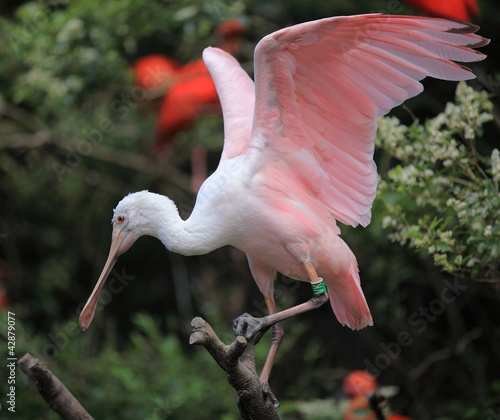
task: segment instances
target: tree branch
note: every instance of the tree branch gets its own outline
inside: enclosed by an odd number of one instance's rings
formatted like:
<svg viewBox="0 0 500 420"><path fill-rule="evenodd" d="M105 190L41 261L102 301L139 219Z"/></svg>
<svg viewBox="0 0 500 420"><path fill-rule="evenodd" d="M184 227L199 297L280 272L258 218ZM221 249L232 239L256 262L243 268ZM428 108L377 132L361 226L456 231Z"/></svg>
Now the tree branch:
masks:
<svg viewBox="0 0 500 420"><path fill-rule="evenodd" d="M17 362L22 370L36 385L40 394L46 401L51 409L58 413L64 420L94 420L81 405L78 401L64 385L44 364L27 353Z"/></svg>
<svg viewBox="0 0 500 420"><path fill-rule="evenodd" d="M191 325L193 328L193 332L190 337L190 344L203 346L207 350L222 369L226 372L228 381L235 390L239 398L238 404L242 417L246 420L281 420L272 402L264 397L262 386L256 371L254 353L254 345L253 338L249 343L243 336L238 336L232 344L228 345L222 343L209 324L201 318L197 317L192 320Z"/></svg>

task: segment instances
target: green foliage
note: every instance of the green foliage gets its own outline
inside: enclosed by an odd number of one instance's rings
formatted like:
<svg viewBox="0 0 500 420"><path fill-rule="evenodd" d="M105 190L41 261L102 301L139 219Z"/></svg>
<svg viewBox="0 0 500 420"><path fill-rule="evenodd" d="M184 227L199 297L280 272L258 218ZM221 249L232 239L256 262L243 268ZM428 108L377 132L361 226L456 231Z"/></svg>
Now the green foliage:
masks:
<svg viewBox="0 0 500 420"><path fill-rule="evenodd" d="M476 280L494 281L498 279L500 248L500 196L499 192L500 170L499 150L495 148L489 155L480 152L476 147L476 142L483 132L483 124L493 119L493 107L486 92L479 92L462 82L458 84L455 103L448 103L444 112L422 124L416 121L409 127L402 124L394 117L380 118L377 145L401 162L388 172L379 185L379 195L386 205L388 213L382 223L390 232L389 238L402 244L409 242L411 246L429 253L433 257L435 264L447 272L460 276L466 276Z"/></svg>
<svg viewBox="0 0 500 420"><path fill-rule="evenodd" d="M441 417L436 420L452 420L458 418L465 420L474 420L478 419L495 420L498 416L498 407L500 407L500 395L498 392L498 387L500 386L500 382L496 381L492 387L492 393L494 397L487 399L482 399L474 404L462 401L456 401L450 402L446 408L447 413L450 413L445 417Z"/></svg>
<svg viewBox="0 0 500 420"><path fill-rule="evenodd" d="M321 400L317 399L315 400L286 402L280 406L280 412L284 418L291 420L344 420L344 415L343 414L347 406L346 400L340 401L336 401L332 399Z"/></svg>
<svg viewBox="0 0 500 420"><path fill-rule="evenodd" d="M118 339L115 328L109 323L106 340L111 343L95 354L92 332L80 332L73 321L57 326L47 335L38 335L32 332L24 331L17 334L19 346L16 353L19 357L26 351L42 361L75 395L91 415L97 419L146 419L150 420L195 418L210 420L215 419L234 420L239 418L235 404L236 393L229 391L224 375L207 352L200 348L190 353L182 348L178 337L171 335L163 336L155 322L149 315L137 314L134 318L134 330L127 345L119 351L115 348ZM59 418L38 395L31 382L21 380L22 372L18 372L16 407L19 418L46 420Z"/></svg>
<svg viewBox="0 0 500 420"><path fill-rule="evenodd" d="M6 93L13 98L15 103L23 103L36 108L39 116L45 120L59 116L69 107L85 101L91 96L99 93L103 86L111 87L126 83L128 77L126 62L120 52L131 53L136 47L137 37L149 33L157 22L159 4L150 1L147 5L132 0L123 2L109 2L101 3L97 1L81 2L58 1L30 2L17 10L16 21L4 21L2 26L5 39L9 41L3 45L2 56L9 56L15 59L17 69ZM113 25L107 24L112 16ZM101 13L94 13L98 7ZM39 107L39 103L44 103L44 107Z"/></svg>

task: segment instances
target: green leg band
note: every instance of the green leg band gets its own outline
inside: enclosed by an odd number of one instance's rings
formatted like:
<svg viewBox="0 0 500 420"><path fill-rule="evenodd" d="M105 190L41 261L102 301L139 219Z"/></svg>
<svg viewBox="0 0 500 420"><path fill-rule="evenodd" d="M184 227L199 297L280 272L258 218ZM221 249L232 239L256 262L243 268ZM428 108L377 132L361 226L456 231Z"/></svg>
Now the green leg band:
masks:
<svg viewBox="0 0 500 420"><path fill-rule="evenodd" d="M325 284L322 278L318 278L320 279L317 282L311 283L310 282L313 292L314 295L320 295L326 293L327 289Z"/></svg>

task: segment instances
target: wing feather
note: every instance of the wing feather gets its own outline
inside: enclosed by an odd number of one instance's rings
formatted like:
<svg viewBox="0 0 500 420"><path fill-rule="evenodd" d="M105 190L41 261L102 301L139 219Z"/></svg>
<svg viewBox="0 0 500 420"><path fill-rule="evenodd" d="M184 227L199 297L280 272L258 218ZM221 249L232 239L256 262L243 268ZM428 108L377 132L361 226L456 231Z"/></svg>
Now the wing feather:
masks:
<svg viewBox="0 0 500 420"><path fill-rule="evenodd" d="M465 62L479 61L486 56L470 48L486 45L489 41L475 34L477 26L465 23L432 18L374 15L329 18L297 25L270 34L261 40L255 50L256 105L250 149L259 152L261 177L269 188L276 190L272 175L277 161L291 169L285 173L293 174L293 187L286 191L286 197L308 197L321 205L334 218L346 224L366 226L370 220L372 203L376 193L377 175L373 157L377 118L423 90L420 80L428 76L448 80L465 80L473 78L474 74L467 68L450 60ZM287 184L281 175L279 182L282 189Z"/></svg>
<svg viewBox="0 0 500 420"><path fill-rule="evenodd" d="M236 59L221 49L212 47L207 47L203 53L203 59L216 86L223 113L224 125L224 145L221 160L225 160L246 153L251 137L253 114L254 116L255 92L254 83L247 73L244 71ZM234 94L238 91L238 95Z"/></svg>

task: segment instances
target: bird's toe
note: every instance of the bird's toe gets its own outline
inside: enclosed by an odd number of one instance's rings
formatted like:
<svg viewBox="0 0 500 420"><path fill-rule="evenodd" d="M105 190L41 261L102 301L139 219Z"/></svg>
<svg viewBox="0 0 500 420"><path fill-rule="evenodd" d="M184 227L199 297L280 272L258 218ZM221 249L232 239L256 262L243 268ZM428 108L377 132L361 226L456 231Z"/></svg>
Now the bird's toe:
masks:
<svg viewBox="0 0 500 420"><path fill-rule="evenodd" d="M280 404L279 403L278 399L273 394L267 381L263 381L265 382L261 382L262 386L263 393L265 398L270 400L272 403L275 409L278 410Z"/></svg>
<svg viewBox="0 0 500 420"><path fill-rule="evenodd" d="M250 339L258 333L261 332L256 338L256 343L261 336L269 327L264 318L256 318L245 312L233 321L233 327L236 336L244 336L248 340Z"/></svg>
<svg viewBox="0 0 500 420"><path fill-rule="evenodd" d="M250 315L251 314L245 313L233 320L233 330L235 331L235 335L238 336L245 336L246 339L249 322L249 320L255 318Z"/></svg>

